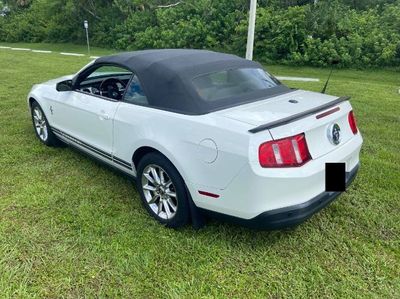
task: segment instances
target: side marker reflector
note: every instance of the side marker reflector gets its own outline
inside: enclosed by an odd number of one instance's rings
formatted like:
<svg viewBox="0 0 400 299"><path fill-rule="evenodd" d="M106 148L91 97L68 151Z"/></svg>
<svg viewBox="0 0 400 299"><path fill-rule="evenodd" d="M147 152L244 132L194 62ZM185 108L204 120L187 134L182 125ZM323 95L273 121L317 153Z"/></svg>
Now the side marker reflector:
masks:
<svg viewBox="0 0 400 299"><path fill-rule="evenodd" d="M209 192L199 190L199 192L198 190L199 194L210 197L215 198L219 198L220 196L221 195L211 193Z"/></svg>

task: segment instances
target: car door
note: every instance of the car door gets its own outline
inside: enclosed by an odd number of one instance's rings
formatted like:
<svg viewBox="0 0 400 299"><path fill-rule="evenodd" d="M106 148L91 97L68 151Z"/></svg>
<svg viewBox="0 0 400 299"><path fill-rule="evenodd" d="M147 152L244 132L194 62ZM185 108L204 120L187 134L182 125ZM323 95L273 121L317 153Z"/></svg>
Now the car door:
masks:
<svg viewBox="0 0 400 299"><path fill-rule="evenodd" d="M93 86L98 86L98 82L104 81L105 79L114 77L118 74L126 77L125 80L129 80L130 74L123 70L122 73L112 72L106 73L99 71L100 67L93 66L91 71L79 79L72 91L61 92L59 98L52 108L54 127L59 131L71 142L76 144L86 150L105 158L112 159L113 131L113 121L115 113L119 104L119 100L103 95Z"/></svg>
<svg viewBox="0 0 400 299"><path fill-rule="evenodd" d="M105 99L77 91L70 92L62 93L57 104L53 109L53 117L56 128L61 131L69 137L74 139L72 141L85 144L90 150L98 152L103 152L110 155L112 150L113 130L113 118L119 102Z"/></svg>

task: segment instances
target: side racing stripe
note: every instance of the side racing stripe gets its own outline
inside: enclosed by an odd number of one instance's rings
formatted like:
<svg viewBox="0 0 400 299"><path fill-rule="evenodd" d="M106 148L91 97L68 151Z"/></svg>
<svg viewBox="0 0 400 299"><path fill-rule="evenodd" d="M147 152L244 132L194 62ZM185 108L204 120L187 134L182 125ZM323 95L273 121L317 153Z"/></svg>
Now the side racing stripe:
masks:
<svg viewBox="0 0 400 299"><path fill-rule="evenodd" d="M51 130L58 135L65 138L70 141L89 150L94 153L99 155L113 162L130 170L132 170L132 166L131 163L125 161L119 158L114 156L110 153L105 152L91 145L72 136L56 128L52 127L51 126Z"/></svg>

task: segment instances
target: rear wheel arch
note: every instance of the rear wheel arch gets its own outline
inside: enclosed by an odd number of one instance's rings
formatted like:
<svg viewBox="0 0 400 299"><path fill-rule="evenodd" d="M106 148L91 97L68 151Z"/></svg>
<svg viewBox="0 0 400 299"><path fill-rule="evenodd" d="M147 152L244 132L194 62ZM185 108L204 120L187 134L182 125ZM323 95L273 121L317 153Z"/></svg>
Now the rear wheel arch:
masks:
<svg viewBox="0 0 400 299"><path fill-rule="evenodd" d="M169 161L176 169L186 184L186 177L185 173L178 163L172 159L171 160L170 155L166 154L162 151L152 146L146 145L147 146L142 146L136 149L132 157L132 161L135 168L137 170L139 164L141 159L145 156L150 153L157 153L161 155Z"/></svg>
<svg viewBox="0 0 400 299"><path fill-rule="evenodd" d="M149 146L143 146L137 149L136 149L132 157L132 161L136 169L137 169L139 163L142 158L147 154L154 152L156 152L163 155L164 156L161 152L154 148Z"/></svg>
<svg viewBox="0 0 400 299"><path fill-rule="evenodd" d="M29 102L29 106L31 109L34 102L38 103L38 102L35 98L31 97L30 97L28 101Z"/></svg>

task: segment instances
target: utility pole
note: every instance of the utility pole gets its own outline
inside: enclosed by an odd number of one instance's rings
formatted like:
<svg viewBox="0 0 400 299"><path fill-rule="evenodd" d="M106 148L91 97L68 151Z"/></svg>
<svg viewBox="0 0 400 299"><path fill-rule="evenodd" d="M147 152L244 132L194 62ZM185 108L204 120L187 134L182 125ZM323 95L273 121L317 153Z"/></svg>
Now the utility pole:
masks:
<svg viewBox="0 0 400 299"><path fill-rule="evenodd" d="M88 28L89 30L89 25L87 20L84 21L84 26L86 33L87 44L88 52L89 57L90 55L90 50L89 37Z"/></svg>
<svg viewBox="0 0 400 299"><path fill-rule="evenodd" d="M249 19L248 34L247 40L246 55L246 59L251 60L253 59L254 35L255 33L256 10L257 6L257 0L251 0L250 5Z"/></svg>

